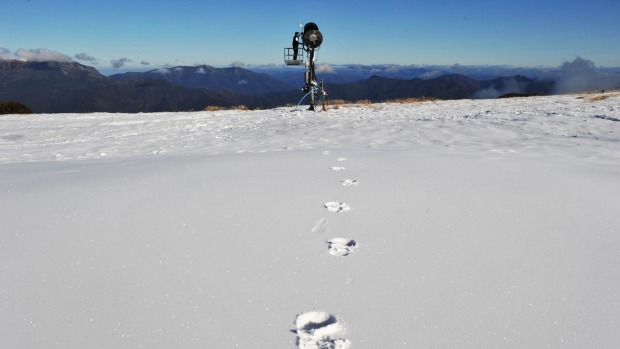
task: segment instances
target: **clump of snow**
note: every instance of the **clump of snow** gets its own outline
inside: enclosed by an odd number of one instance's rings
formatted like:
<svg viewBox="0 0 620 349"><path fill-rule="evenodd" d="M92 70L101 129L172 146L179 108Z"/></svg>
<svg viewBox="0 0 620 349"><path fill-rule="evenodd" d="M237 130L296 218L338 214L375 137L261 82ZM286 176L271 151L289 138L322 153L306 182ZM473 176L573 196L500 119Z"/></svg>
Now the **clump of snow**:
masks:
<svg viewBox="0 0 620 349"><path fill-rule="evenodd" d="M297 316L295 322L298 338L297 342L299 349L348 349L350 346L350 341L342 338L345 332L344 322L335 316L324 311L310 311Z"/></svg>
<svg viewBox="0 0 620 349"><path fill-rule="evenodd" d="M355 179L342 179L341 182L343 186L354 186L359 184L359 181Z"/></svg>
<svg viewBox="0 0 620 349"><path fill-rule="evenodd" d="M9 115L0 118L0 340L6 348L141 348L311 348L375 348L620 347L618 295L620 291L620 200L620 95L606 93L527 98L345 106L321 114L284 108L259 111L227 111L190 113ZM339 249L362 246L355 256L335 258L326 251L326 240ZM346 157L345 173L328 169ZM288 332L297 313L293 335Z"/></svg>
<svg viewBox="0 0 620 349"><path fill-rule="evenodd" d="M350 210L350 206L348 204L341 202L336 201L333 201L329 202L325 202L324 206L328 211L336 213L339 212L348 211Z"/></svg>
<svg viewBox="0 0 620 349"><path fill-rule="evenodd" d="M326 243L328 247L330 255L340 257L349 255L351 253L356 251L358 246L356 241L354 240L343 238L335 238L327 241Z"/></svg>

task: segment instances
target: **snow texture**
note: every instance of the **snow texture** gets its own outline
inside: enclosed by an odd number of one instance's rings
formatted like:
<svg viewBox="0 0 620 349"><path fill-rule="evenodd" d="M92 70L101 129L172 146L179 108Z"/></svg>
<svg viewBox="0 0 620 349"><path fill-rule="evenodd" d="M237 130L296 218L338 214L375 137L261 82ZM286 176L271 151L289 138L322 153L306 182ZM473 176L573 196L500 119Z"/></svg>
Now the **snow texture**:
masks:
<svg viewBox="0 0 620 349"><path fill-rule="evenodd" d="M330 212L334 212L334 213L346 211L349 211L350 209L349 205L345 203L336 201L331 201L333 202L325 202L324 207Z"/></svg>
<svg viewBox="0 0 620 349"><path fill-rule="evenodd" d="M335 316L324 311L311 311L298 315L295 321L296 328L295 333L297 333L297 342L299 349L348 349L350 346L350 341L346 339L342 338L345 332L345 327L343 321Z"/></svg>
<svg viewBox="0 0 620 349"><path fill-rule="evenodd" d="M440 348L620 348L620 302L620 94L614 92L546 97L344 106L321 113L280 108L271 110L136 114L61 114L11 115L0 117L0 347L5 348ZM346 163L346 171L329 170Z"/></svg>
<svg viewBox="0 0 620 349"><path fill-rule="evenodd" d="M357 242L354 240L343 238L334 238L326 242L327 246L328 246L329 252L332 256L336 256L340 257L349 255L351 253L356 251L357 247Z"/></svg>
<svg viewBox="0 0 620 349"><path fill-rule="evenodd" d="M354 179L344 179L339 182L341 182L343 186L354 186L359 184L358 180Z"/></svg>

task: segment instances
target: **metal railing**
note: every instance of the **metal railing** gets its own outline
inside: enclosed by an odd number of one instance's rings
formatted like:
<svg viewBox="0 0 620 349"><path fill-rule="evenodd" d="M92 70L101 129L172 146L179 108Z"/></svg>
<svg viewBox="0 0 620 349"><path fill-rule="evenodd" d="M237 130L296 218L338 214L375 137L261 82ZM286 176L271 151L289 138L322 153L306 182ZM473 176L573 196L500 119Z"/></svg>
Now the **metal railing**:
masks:
<svg viewBox="0 0 620 349"><path fill-rule="evenodd" d="M304 51L302 47L301 46L297 49L296 49L292 47L284 48L284 63L287 65L303 65L304 63Z"/></svg>

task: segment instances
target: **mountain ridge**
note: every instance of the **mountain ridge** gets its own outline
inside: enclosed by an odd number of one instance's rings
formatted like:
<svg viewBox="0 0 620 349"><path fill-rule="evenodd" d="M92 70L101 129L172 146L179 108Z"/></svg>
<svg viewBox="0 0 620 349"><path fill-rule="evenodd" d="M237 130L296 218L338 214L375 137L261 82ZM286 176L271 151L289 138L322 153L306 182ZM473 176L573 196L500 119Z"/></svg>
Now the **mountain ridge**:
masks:
<svg viewBox="0 0 620 349"><path fill-rule="evenodd" d="M351 101L362 100L368 100L372 102L383 102L391 100L414 98L456 99L496 98L509 93L516 94L526 94L549 95L553 89L555 83L548 81L533 80L523 76L516 76L479 81L459 74L448 74L432 79L423 79L419 78L407 79L397 79L378 76L373 76L366 80L359 82L336 84L325 84L325 88L328 93L330 99ZM280 105L299 100L302 94L294 92L265 95L273 102Z"/></svg>
<svg viewBox="0 0 620 349"><path fill-rule="evenodd" d="M210 106L229 107L241 105L251 108L268 108L296 103L304 96L300 89L281 90L287 85L271 84L276 79L263 74L254 73L242 68L215 68L208 66L180 67L168 68L164 71L153 70L147 74L139 73L127 73L113 78L102 75L96 69L73 62L26 62L13 60L0 62L0 100L23 102L36 113L87 112L146 112L202 110ZM554 82L532 79L522 76L517 76L481 81L458 74L447 74L433 79L404 79L384 77L375 75L363 81L338 84L325 84L330 99L341 99L350 101L365 100L380 102L396 99L425 97L443 99L493 98L507 93L520 94L551 94ZM272 86L272 92L259 95L246 93L231 89L246 77L250 86ZM204 77L210 74L215 77L211 83L212 87L221 86L219 90L193 86L205 86ZM270 91L266 88L259 91Z"/></svg>
<svg viewBox="0 0 620 349"><path fill-rule="evenodd" d="M36 113L87 112L148 112L194 110L201 110L209 106L229 107L240 104L264 107L271 105L267 99L257 96L250 96L231 91L214 91L207 89L195 89L183 87L161 79L144 78L122 81L116 81L100 74L96 69L73 62L26 62L13 60L11 61L0 61L0 100L12 100L24 103Z"/></svg>
<svg viewBox="0 0 620 349"><path fill-rule="evenodd" d="M228 91L228 90L250 95L260 95L273 92L283 92L294 88L294 87L270 76L264 73L258 73L238 67L218 68L206 65L200 65L198 66L180 66L169 68L157 69L145 72L132 72L110 75L109 78L116 80L132 80L140 78L156 78L165 80L178 85L190 88L205 88L217 91Z"/></svg>

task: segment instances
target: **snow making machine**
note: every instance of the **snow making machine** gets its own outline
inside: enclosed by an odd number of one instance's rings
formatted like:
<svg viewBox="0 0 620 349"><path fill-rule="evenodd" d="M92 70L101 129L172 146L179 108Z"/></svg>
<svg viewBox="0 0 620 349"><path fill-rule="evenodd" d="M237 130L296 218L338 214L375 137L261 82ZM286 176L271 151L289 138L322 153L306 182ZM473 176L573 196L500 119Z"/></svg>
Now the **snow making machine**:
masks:
<svg viewBox="0 0 620 349"><path fill-rule="evenodd" d="M302 29L302 33L296 32L293 41L293 45L284 49L284 61L286 65L293 66L300 66L305 64L304 86L302 90L305 94L299 104L309 95L310 97L310 106L309 110L315 110L315 106L319 103L322 104L322 110L326 111L326 104L327 94L323 87L323 80L317 81L315 69L316 53L319 49L323 41L323 36L318 27L315 23L310 22L300 26ZM304 62L304 52L306 60Z"/></svg>

